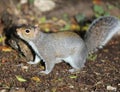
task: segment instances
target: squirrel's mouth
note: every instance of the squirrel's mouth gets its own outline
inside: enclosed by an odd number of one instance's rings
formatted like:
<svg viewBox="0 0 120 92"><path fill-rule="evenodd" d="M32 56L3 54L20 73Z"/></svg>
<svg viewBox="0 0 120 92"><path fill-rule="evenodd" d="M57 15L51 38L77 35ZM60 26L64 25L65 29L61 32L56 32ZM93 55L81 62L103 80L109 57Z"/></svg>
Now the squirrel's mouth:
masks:
<svg viewBox="0 0 120 92"><path fill-rule="evenodd" d="M17 27L14 33L15 37L21 39L19 32L18 34L18 29Z"/></svg>

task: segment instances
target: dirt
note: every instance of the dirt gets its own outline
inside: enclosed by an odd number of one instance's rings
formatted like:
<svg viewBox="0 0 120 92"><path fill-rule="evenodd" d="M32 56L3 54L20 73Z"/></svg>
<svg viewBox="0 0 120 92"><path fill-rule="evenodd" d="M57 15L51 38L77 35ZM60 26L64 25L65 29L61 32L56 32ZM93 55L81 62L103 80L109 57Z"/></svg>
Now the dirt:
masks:
<svg viewBox="0 0 120 92"><path fill-rule="evenodd" d="M30 65L26 64L24 58L19 56L16 52L17 51L5 52L0 51L1 56L0 57L0 61L2 61L0 65L0 88L2 89L12 87L25 88L26 92L110 92L107 90L107 86L111 86L116 88L117 91L109 91L112 92L119 92L120 90L120 40L119 42L120 37L119 37L114 39L106 46L105 46L103 50L98 51L98 52L94 54L97 55L96 61L95 59L94 61L88 60L86 61L85 66L80 72L81 73L72 74L68 72L68 68L69 70L71 67L65 63L61 63L56 65L52 72L48 75L41 75L38 73L42 70L41 65ZM18 75L27 80L26 82L22 82L18 81L16 77ZM32 78L35 77L40 79L38 82L37 79L33 80ZM28 68L27 70L22 68L24 67L22 66L27 66ZM23 64L21 67L20 64Z"/></svg>
<svg viewBox="0 0 120 92"><path fill-rule="evenodd" d="M92 60L88 59L87 60L83 69L81 69L79 73L76 73L72 74L68 72L68 69L72 68L67 64L63 62L55 65L54 69L53 70L50 74L46 75L41 75L38 73L42 70L44 70L44 67L40 64L34 65L30 65L26 63L27 61L26 59L14 50L13 49L9 51L3 51L0 47L0 92L48 92L120 92L120 36L116 37L114 37L105 47L92 55L93 57L97 56L96 58ZM81 0L81 4L85 5L85 1L83 4ZM112 15L118 14L118 11ZM115 5L117 3L113 2L111 2ZM87 5L89 6L86 1L86 7ZM20 77L17 76L21 76L21 79ZM90 13L93 14L93 13L94 12ZM25 79L26 81L23 80Z"/></svg>

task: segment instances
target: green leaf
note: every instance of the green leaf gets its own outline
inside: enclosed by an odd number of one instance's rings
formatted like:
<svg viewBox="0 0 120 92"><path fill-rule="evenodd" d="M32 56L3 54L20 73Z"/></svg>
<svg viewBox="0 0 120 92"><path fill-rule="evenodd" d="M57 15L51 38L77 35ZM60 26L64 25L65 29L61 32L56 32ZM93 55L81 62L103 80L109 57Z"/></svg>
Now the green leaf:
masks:
<svg viewBox="0 0 120 92"><path fill-rule="evenodd" d="M91 24L87 24L81 28L83 29L81 30L86 30L87 31L90 25Z"/></svg>
<svg viewBox="0 0 120 92"><path fill-rule="evenodd" d="M71 29L71 25L69 24L65 25L62 29L61 27L60 31L67 31Z"/></svg>
<svg viewBox="0 0 120 92"><path fill-rule="evenodd" d="M28 81L20 76L17 75L15 76L19 82L25 82Z"/></svg>
<svg viewBox="0 0 120 92"><path fill-rule="evenodd" d="M63 18L68 19L68 14L63 14Z"/></svg>
<svg viewBox="0 0 120 92"><path fill-rule="evenodd" d="M49 28L45 28L45 32L50 32L50 29Z"/></svg>
<svg viewBox="0 0 120 92"><path fill-rule="evenodd" d="M110 9L110 10L114 8L114 6L110 4L108 5L108 9Z"/></svg>
<svg viewBox="0 0 120 92"><path fill-rule="evenodd" d="M105 12L104 16L107 16L111 14L109 12Z"/></svg>
<svg viewBox="0 0 120 92"><path fill-rule="evenodd" d="M63 20L67 21L68 23L70 19L69 18L68 14L63 14Z"/></svg>
<svg viewBox="0 0 120 92"><path fill-rule="evenodd" d="M58 89L55 87L53 87L52 90L52 92L58 92L56 90Z"/></svg>
<svg viewBox="0 0 120 92"><path fill-rule="evenodd" d="M97 13L101 15L104 14L104 11L103 7L98 5L94 5L93 9L95 13Z"/></svg>
<svg viewBox="0 0 120 92"><path fill-rule="evenodd" d="M95 13L95 17L98 18L102 15Z"/></svg>
<svg viewBox="0 0 120 92"><path fill-rule="evenodd" d="M0 37L0 43L4 41L4 38L2 37Z"/></svg>
<svg viewBox="0 0 120 92"><path fill-rule="evenodd" d="M68 76L72 79L74 79L78 77L75 75L70 75L72 76Z"/></svg>
<svg viewBox="0 0 120 92"><path fill-rule="evenodd" d="M59 19L55 17L52 17L53 22L54 21L57 21Z"/></svg>
<svg viewBox="0 0 120 92"><path fill-rule="evenodd" d="M95 61L97 57L97 55L89 54L88 59L88 60Z"/></svg>
<svg viewBox="0 0 120 92"><path fill-rule="evenodd" d="M29 3L32 4L34 3L34 0L28 0Z"/></svg>
<svg viewBox="0 0 120 92"><path fill-rule="evenodd" d="M45 16L40 18L40 23L45 23L46 21L46 17Z"/></svg>
<svg viewBox="0 0 120 92"><path fill-rule="evenodd" d="M81 14L77 14L75 17L75 18L77 21L78 22L83 21L85 19L85 15Z"/></svg>

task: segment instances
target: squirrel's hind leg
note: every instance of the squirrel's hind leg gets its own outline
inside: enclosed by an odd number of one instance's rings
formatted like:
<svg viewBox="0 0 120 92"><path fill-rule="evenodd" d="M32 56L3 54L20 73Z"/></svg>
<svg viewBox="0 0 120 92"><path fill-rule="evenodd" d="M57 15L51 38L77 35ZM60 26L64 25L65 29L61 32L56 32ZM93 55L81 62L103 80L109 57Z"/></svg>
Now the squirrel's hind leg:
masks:
<svg viewBox="0 0 120 92"><path fill-rule="evenodd" d="M64 61L70 64L73 68L68 70L70 71L69 72L73 73L74 72L78 72L83 66L84 68L84 62L83 61L81 62L79 58L81 57L78 56L74 57L70 57L70 55L68 58L64 59Z"/></svg>

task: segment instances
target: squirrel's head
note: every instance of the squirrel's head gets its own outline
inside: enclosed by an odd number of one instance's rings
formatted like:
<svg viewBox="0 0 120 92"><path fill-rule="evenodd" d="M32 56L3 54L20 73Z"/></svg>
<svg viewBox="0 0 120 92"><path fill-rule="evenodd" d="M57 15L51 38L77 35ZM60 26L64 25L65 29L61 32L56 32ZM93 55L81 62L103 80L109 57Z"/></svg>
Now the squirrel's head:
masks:
<svg viewBox="0 0 120 92"><path fill-rule="evenodd" d="M17 35L22 39L27 41L35 38L38 33L39 30L37 26L23 25L25 26L18 27L16 30Z"/></svg>

